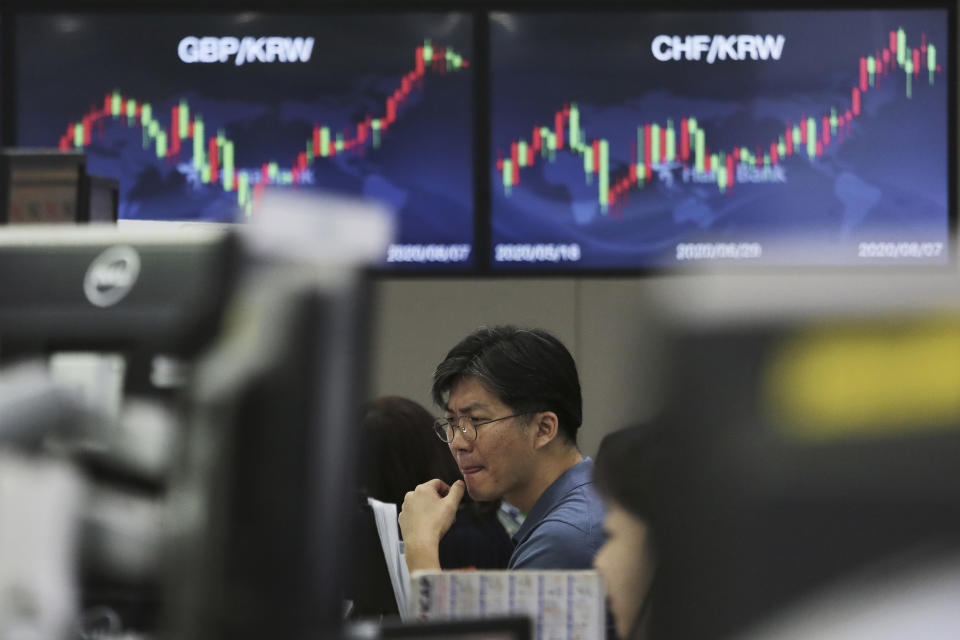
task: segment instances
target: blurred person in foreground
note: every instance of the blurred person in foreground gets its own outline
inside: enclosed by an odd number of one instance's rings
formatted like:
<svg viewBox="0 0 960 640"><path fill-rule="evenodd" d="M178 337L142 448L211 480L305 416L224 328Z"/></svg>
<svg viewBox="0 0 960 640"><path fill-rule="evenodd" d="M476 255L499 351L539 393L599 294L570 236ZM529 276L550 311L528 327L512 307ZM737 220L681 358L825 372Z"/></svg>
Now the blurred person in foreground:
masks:
<svg viewBox="0 0 960 640"><path fill-rule="evenodd" d="M657 468L663 456L659 436L648 427L632 427L608 434L599 445L593 480L606 503L607 511L605 523L607 539L595 557L594 566L604 578L617 636L622 640L641 640L649 637L653 585L657 564L657 542L653 528L656 521L657 491L664 488L656 486Z"/></svg>
<svg viewBox="0 0 960 640"><path fill-rule="evenodd" d="M478 501L505 500L527 515L513 539L516 546L507 567L511 569L588 569L603 540L603 503L592 487L593 462L580 453L575 439L582 420L582 397L575 362L565 346L547 331L503 326L476 330L451 349L434 373L433 398L446 414L435 423L436 436L448 445L464 479L453 483L437 477L406 494L399 520L405 542L407 564L410 571L441 568L437 549L452 523L465 492Z"/></svg>

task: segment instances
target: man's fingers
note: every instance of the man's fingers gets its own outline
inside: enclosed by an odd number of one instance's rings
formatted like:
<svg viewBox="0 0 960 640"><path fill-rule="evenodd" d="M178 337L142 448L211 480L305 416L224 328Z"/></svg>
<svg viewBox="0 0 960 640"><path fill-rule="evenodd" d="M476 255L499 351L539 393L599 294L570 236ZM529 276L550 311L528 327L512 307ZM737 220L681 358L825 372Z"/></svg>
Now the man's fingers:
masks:
<svg viewBox="0 0 960 640"><path fill-rule="evenodd" d="M436 478L417 486L419 487L431 487L435 492L441 496L446 496L450 489L450 486L442 480Z"/></svg>
<svg viewBox="0 0 960 640"><path fill-rule="evenodd" d="M465 490L465 484L463 480L458 480L450 487L445 499L450 500L456 505L458 505L464 496Z"/></svg>
<svg viewBox="0 0 960 640"><path fill-rule="evenodd" d="M406 494L398 519L404 540L417 545L436 545L452 524L456 516L457 507L464 495L465 487L463 481L458 481L451 487L441 480L435 479L428 482L418 485L415 490Z"/></svg>

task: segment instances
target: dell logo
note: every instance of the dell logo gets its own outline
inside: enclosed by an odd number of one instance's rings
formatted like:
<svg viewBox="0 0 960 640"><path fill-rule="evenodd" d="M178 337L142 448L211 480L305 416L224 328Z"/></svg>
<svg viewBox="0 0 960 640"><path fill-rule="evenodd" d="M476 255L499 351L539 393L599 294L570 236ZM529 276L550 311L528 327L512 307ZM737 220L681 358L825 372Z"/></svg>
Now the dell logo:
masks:
<svg viewBox="0 0 960 640"><path fill-rule="evenodd" d="M84 291L89 302L98 307L108 307L117 303L125 297L133 287L137 280L140 270L140 258L135 249L129 246L116 246L107 249L95 258L88 268L84 280Z"/></svg>

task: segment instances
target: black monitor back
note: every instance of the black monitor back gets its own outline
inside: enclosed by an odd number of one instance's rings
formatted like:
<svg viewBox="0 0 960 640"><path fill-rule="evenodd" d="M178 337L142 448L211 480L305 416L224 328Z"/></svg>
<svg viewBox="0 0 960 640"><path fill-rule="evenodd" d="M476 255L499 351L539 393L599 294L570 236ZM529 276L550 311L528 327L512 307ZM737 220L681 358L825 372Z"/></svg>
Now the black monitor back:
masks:
<svg viewBox="0 0 960 640"><path fill-rule="evenodd" d="M656 638L725 638L751 627L805 598L866 572L881 570L915 554L948 552L960 548L960 400L960 366L955 346L960 344L960 313L917 312L896 317L864 310L853 316L807 314L712 324L680 321L669 326L669 393L658 425L664 432L670 463L660 470L661 519L657 524L662 554L654 612Z"/></svg>
<svg viewBox="0 0 960 640"><path fill-rule="evenodd" d="M9 227L0 232L0 273L7 274L0 281L0 357L5 359L25 355L38 355L58 350L135 350L179 354L193 353L214 335L239 271L239 247L237 238L221 232L169 233L157 230L132 232L108 228L59 228Z"/></svg>

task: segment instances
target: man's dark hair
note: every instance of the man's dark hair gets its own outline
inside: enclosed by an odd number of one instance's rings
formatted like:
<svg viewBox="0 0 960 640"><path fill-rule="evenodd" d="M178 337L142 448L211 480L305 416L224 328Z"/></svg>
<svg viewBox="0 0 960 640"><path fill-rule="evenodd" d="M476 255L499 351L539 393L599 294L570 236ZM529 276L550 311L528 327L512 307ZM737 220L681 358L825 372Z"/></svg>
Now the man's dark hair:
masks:
<svg viewBox="0 0 960 640"><path fill-rule="evenodd" d="M559 431L568 442L575 444L577 431L582 423L582 395L575 362L566 347L550 333L539 329L527 329L510 326L477 329L451 349L435 370L432 391L433 402L445 408L449 392L462 380L474 378L516 413L552 411L559 417Z"/></svg>

